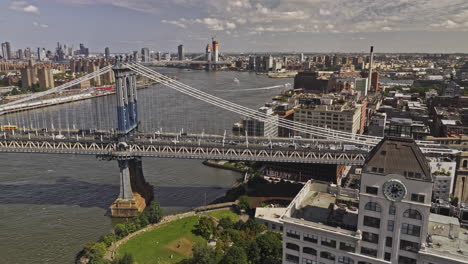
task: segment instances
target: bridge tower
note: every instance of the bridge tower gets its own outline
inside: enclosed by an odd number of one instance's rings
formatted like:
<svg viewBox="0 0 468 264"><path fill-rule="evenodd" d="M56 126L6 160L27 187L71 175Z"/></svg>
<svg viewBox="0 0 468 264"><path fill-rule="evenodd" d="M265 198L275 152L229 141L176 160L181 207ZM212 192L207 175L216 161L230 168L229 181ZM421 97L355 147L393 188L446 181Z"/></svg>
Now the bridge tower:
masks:
<svg viewBox="0 0 468 264"><path fill-rule="evenodd" d="M122 62L122 58L117 58L113 70L115 74L116 84L117 120L118 151L111 159L117 160L120 171L120 192L118 197L110 207L110 213L112 217L130 217L135 216L145 208L154 197L153 190L153 186L146 182L143 174L141 157L136 157L132 155L126 142L128 138L132 137L138 126L137 97L136 74L128 68Z"/></svg>

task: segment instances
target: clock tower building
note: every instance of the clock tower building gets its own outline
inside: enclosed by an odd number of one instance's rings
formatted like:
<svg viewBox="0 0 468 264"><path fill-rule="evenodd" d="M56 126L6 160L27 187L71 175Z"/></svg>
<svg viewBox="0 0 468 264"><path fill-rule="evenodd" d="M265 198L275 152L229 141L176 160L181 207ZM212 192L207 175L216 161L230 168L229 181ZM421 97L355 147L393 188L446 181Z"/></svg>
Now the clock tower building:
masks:
<svg viewBox="0 0 468 264"><path fill-rule="evenodd" d="M393 263L403 263L413 264L417 263L419 250L425 245L428 232L428 224L431 204L432 184L433 180L430 172L430 168L422 152L412 139L392 138L386 138L379 143L370 154L364 166L361 181L359 199L358 231L362 237L359 243L359 253Z"/></svg>

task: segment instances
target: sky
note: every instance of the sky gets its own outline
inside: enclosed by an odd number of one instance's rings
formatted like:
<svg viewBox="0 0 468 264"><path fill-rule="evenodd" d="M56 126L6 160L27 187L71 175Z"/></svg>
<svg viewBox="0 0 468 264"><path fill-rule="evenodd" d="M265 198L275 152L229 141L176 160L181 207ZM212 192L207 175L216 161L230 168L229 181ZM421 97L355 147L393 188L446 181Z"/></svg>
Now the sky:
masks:
<svg viewBox="0 0 468 264"><path fill-rule="evenodd" d="M372 44L377 52L430 52L437 53L468 52L468 0L22 0L18 1L0 0L0 42L9 41L13 49L45 47L52 50L58 42L77 47L82 42L93 52L103 52L105 47L110 47L111 52L128 52L146 47L152 50L176 52L178 44L183 44L187 52L202 52L214 36L220 43L220 52L367 52Z"/></svg>

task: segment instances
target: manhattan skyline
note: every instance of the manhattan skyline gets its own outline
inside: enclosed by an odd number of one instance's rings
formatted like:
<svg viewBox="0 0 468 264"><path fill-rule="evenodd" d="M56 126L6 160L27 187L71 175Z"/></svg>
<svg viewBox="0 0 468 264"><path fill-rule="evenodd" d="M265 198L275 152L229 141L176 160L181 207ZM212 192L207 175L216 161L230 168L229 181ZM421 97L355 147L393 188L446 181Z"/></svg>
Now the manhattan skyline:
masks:
<svg viewBox="0 0 468 264"><path fill-rule="evenodd" d="M76 45L83 42L93 52L103 52L104 47L111 47L111 52L128 52L145 46L152 50L175 51L178 44L183 44L187 52L203 52L205 45L214 37L220 41L221 52L291 52L366 52L369 45L376 45L378 52L424 52L441 53L468 52L468 2L461 0L345 0L290 0L286 1L246 0L229 1L225 0L118 0L47 0L11 1L7 0L0 3L0 25L3 41L11 41L13 49L28 47L45 47L51 50L58 42Z"/></svg>

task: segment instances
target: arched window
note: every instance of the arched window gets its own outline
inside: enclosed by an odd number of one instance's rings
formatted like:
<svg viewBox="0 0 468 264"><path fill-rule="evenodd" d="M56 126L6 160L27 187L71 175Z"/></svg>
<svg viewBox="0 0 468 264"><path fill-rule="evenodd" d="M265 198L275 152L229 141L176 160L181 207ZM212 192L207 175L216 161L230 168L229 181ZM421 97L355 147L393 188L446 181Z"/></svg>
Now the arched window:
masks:
<svg viewBox="0 0 468 264"><path fill-rule="evenodd" d="M328 259L334 261L335 259L335 255L331 253L325 251L321 251L323 252L320 252L320 257L323 258Z"/></svg>
<svg viewBox="0 0 468 264"><path fill-rule="evenodd" d="M343 264L354 264L354 260L350 258L345 256L340 256L342 257L339 257L338 263Z"/></svg>
<svg viewBox="0 0 468 264"><path fill-rule="evenodd" d="M317 255L317 251L313 248L307 247L303 247L303 253L305 253L315 256Z"/></svg>
<svg viewBox="0 0 468 264"><path fill-rule="evenodd" d="M286 243L286 248L297 251L300 251L300 247L298 245L291 243Z"/></svg>
<svg viewBox="0 0 468 264"><path fill-rule="evenodd" d="M418 211L414 209L408 209L404 212L403 216L407 218L417 219L418 220L422 220L422 216L419 211Z"/></svg>
<svg viewBox="0 0 468 264"><path fill-rule="evenodd" d="M381 212L381 206L377 203L373 202L369 202L365 205L365 209L368 210L377 212Z"/></svg>

